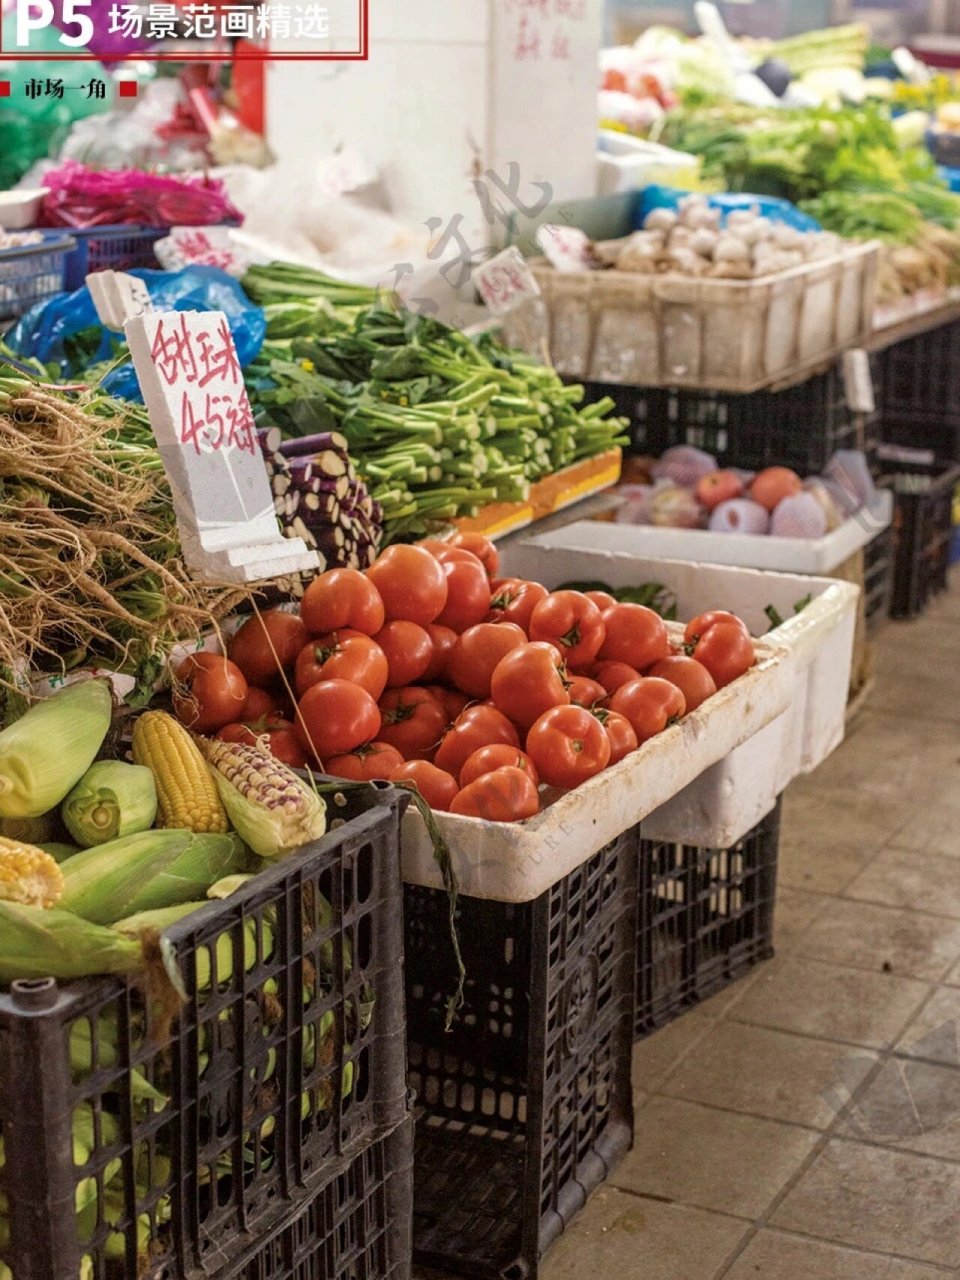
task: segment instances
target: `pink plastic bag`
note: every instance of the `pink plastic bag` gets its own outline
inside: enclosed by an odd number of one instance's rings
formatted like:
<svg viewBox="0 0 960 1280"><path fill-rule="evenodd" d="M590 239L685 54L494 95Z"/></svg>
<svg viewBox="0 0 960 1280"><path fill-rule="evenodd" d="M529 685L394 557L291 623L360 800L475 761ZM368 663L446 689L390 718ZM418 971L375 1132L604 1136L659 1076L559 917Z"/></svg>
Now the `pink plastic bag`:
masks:
<svg viewBox="0 0 960 1280"><path fill-rule="evenodd" d="M68 162L44 176L44 185L50 189L43 202L40 223L49 226L68 226L80 229L126 223L150 226L211 225L229 221L242 222L242 215L231 202L222 183L213 179L164 176L133 170L92 170L77 162Z"/></svg>

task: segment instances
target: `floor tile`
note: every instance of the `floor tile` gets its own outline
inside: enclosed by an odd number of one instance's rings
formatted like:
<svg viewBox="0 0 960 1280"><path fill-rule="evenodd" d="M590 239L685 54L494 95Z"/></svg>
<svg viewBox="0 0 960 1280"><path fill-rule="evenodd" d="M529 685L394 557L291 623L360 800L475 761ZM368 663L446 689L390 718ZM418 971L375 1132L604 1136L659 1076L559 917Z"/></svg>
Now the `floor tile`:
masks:
<svg viewBox="0 0 960 1280"><path fill-rule="evenodd" d="M894 1041L929 991L928 986L913 979L826 964L808 958L790 955L773 960L733 1012L734 1019L815 1037L869 1047L882 1047Z"/></svg>
<svg viewBox="0 0 960 1280"><path fill-rule="evenodd" d="M584 1276L613 1277L624 1280L708 1280L744 1235L746 1224L694 1208L657 1202L605 1187L600 1189L546 1258L541 1271L541 1280L583 1280Z"/></svg>
<svg viewBox="0 0 960 1280"><path fill-rule="evenodd" d="M960 776L954 782L952 791L945 785L942 794L911 813L910 819L896 834L891 843L895 848L960 857Z"/></svg>
<svg viewBox="0 0 960 1280"><path fill-rule="evenodd" d="M951 1267L960 1267L960 1166L923 1156L841 1139L831 1141L772 1215L772 1225L863 1248L896 1253L909 1258Z"/></svg>
<svg viewBox="0 0 960 1280"><path fill-rule="evenodd" d="M799 942L797 948L798 953L835 963L934 981L943 977L960 955L960 921L953 923L915 912L867 903L835 900L824 909Z"/></svg>
<svg viewBox="0 0 960 1280"><path fill-rule="evenodd" d="M831 896L780 883L777 890L774 920L774 945L778 955L793 949L812 923L832 900Z"/></svg>
<svg viewBox="0 0 960 1280"><path fill-rule="evenodd" d="M878 647L876 666L877 683L872 704L879 710L915 717L918 707L931 709L937 719L960 721L960 666L949 660L956 655L956 622L948 619L924 620L922 629L900 643L888 643ZM919 646L929 661L917 661Z"/></svg>
<svg viewBox="0 0 960 1280"><path fill-rule="evenodd" d="M944 1273L921 1264L886 1258L766 1229L757 1234L723 1280L943 1280Z"/></svg>
<svg viewBox="0 0 960 1280"><path fill-rule="evenodd" d="M938 987L908 1026L897 1046L898 1052L960 1068L960 1049L960 990L954 987Z"/></svg>
<svg viewBox="0 0 960 1280"><path fill-rule="evenodd" d="M789 887L834 896L841 894L869 865L879 851L879 845L873 846L860 843L836 843L822 847L811 847L810 843L792 844L784 842L780 847L778 869L778 888Z"/></svg>
<svg viewBox="0 0 960 1280"><path fill-rule="evenodd" d="M850 1058L851 1054L836 1044L734 1022L720 1022L669 1075L660 1090L667 1095L766 1118L826 1129L836 1116L836 1106L832 1104L828 1092L837 1081L838 1061ZM859 1054L863 1076L873 1066L873 1055Z"/></svg>
<svg viewBox="0 0 960 1280"><path fill-rule="evenodd" d="M635 1092L639 1090L647 1092L654 1091L677 1062L712 1026L714 1022L692 1008L676 1020L634 1044L632 1059L632 1079Z"/></svg>
<svg viewBox="0 0 960 1280"><path fill-rule="evenodd" d="M848 897L960 919L960 877L956 858L890 848L880 853L844 891Z"/></svg>
<svg viewBox="0 0 960 1280"><path fill-rule="evenodd" d="M762 1214L809 1154L819 1136L812 1131L747 1116L718 1111L689 1102L657 1096L645 1105L633 1148L611 1176L617 1186L644 1194L753 1219Z"/></svg>
<svg viewBox="0 0 960 1280"><path fill-rule="evenodd" d="M960 1070L913 1058L891 1058L855 1099L852 1107L844 1116L840 1131L844 1135L887 1146L960 1162Z"/></svg>

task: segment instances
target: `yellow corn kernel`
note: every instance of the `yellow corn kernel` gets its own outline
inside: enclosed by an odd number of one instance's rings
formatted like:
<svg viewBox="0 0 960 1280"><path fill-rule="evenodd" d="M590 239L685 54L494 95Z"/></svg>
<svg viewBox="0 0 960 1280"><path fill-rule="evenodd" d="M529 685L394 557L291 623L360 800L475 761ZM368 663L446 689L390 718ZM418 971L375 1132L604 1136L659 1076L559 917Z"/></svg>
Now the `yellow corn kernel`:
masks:
<svg viewBox="0 0 960 1280"><path fill-rule="evenodd" d="M161 711L148 711L141 715L134 726L132 744L134 762L151 769L156 784L158 807L158 826L168 828L185 828L196 832L223 833L229 830L229 821L212 773L188 731L173 717Z"/></svg>
<svg viewBox="0 0 960 1280"><path fill-rule="evenodd" d="M0 836L0 900L45 908L53 906L63 893L63 877L59 866L51 856L37 847Z"/></svg>

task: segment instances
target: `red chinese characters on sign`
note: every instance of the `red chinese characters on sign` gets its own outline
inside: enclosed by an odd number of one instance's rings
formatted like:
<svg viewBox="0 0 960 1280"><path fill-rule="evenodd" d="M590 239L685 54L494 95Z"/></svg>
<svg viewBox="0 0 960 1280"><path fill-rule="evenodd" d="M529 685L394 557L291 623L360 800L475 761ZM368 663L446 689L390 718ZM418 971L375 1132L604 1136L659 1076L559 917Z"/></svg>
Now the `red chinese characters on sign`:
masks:
<svg viewBox="0 0 960 1280"><path fill-rule="evenodd" d="M539 295L539 288L528 267L517 249L513 247L506 250L480 268L474 275L474 282L484 301L493 314L503 314L512 309L525 299Z"/></svg>
<svg viewBox="0 0 960 1280"><path fill-rule="evenodd" d="M179 409L179 438L182 445L192 446L195 453L237 450L254 454L257 448L254 420L242 378L242 373L228 324L222 315L211 314L205 327L188 322L187 313L181 313L171 324L163 317L159 320L151 350L151 357L161 377L169 387L182 388Z"/></svg>

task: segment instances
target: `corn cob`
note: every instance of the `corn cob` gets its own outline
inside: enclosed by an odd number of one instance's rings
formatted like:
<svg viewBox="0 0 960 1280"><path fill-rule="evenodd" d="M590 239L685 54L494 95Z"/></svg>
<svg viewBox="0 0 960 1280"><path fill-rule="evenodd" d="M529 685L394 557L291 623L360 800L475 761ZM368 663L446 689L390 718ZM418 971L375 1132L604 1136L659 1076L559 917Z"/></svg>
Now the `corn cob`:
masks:
<svg viewBox="0 0 960 1280"><path fill-rule="evenodd" d="M232 823L254 852L263 857L274 857L288 854L321 837L326 829L326 810L324 801L291 770L258 746L207 739L199 739L200 748L211 767L222 800Z"/></svg>
<svg viewBox="0 0 960 1280"><path fill-rule="evenodd" d="M149 768L153 774L157 792L159 827L186 828L193 831L222 833L229 830L229 820L210 770L189 732L172 717L163 712L149 711L139 717L133 729L132 744L134 761Z"/></svg>
<svg viewBox="0 0 960 1280"><path fill-rule="evenodd" d="M102 760L92 765L63 801L61 811L64 823L73 839L83 847L89 847L130 834L147 830L153 825L157 809L157 797L153 774L148 768L115 760Z"/></svg>
<svg viewBox="0 0 960 1280"><path fill-rule="evenodd" d="M99 751L110 725L112 710L112 695L105 681L89 679L75 683L31 707L22 717L0 733L0 818L37 818L58 805L89 767Z"/></svg>
<svg viewBox="0 0 960 1280"><path fill-rule="evenodd" d="M35 818L0 818L0 835L13 840L17 840L41 847L53 838L55 830L54 813L48 813Z"/></svg>
<svg viewBox="0 0 960 1280"><path fill-rule="evenodd" d="M54 908L47 909L0 901L0 983L6 984L21 978L52 977L62 981L103 974L129 974L139 971L144 965L143 949L139 940L122 937L113 931L84 921L71 912Z"/></svg>
<svg viewBox="0 0 960 1280"><path fill-rule="evenodd" d="M38 848L0 836L0 900L44 908L52 907L63 895L63 876L59 866L49 854Z"/></svg>
<svg viewBox="0 0 960 1280"><path fill-rule="evenodd" d="M61 866L64 888L61 906L96 924L110 924L136 913L200 899L211 885L224 876L247 870L250 861L248 851L237 834L196 833L190 830L151 830L134 834L87 849L66 860Z"/></svg>
<svg viewBox="0 0 960 1280"><path fill-rule="evenodd" d="M234 970L234 951L233 930L226 929L216 937L215 943L197 945L195 955L197 993L209 990L212 978L211 959L215 960L217 985L230 980ZM210 906L208 901L197 901L160 910L143 911L117 922L113 927L117 932L129 937L137 937L147 929L161 932L201 907ZM244 970L249 973L257 963L267 963L273 955L275 943L275 927L267 912L258 923L257 917L249 916L243 919Z"/></svg>

